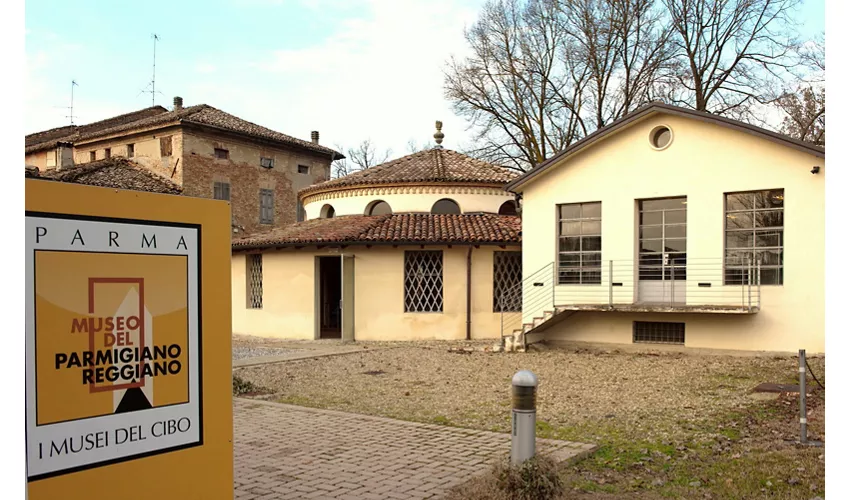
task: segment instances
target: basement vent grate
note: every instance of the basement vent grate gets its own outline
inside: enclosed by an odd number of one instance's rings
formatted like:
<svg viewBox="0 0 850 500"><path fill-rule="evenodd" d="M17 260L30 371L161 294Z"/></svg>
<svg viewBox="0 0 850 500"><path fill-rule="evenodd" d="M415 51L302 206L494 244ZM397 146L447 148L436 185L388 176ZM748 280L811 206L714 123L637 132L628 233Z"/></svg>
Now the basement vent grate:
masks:
<svg viewBox="0 0 850 500"><path fill-rule="evenodd" d="M640 343L684 344L685 338L685 323L659 322L634 322L633 335L633 343Z"/></svg>

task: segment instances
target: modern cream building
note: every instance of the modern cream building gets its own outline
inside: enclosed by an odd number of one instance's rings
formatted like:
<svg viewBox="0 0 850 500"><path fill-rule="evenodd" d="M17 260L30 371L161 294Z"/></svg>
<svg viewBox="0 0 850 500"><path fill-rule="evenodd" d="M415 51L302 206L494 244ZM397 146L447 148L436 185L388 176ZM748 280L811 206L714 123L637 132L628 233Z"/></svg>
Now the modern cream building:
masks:
<svg viewBox="0 0 850 500"><path fill-rule="evenodd" d="M824 352L824 211L825 154L822 148L743 123L705 113L652 103L609 125L512 181L506 188L522 197L523 327L516 330L507 344L518 348L543 339L552 343L571 341L622 343L653 342L680 344L689 347L765 351L795 351Z"/></svg>
<svg viewBox="0 0 850 500"><path fill-rule="evenodd" d="M513 195L503 188L515 175L509 171L443 148L439 131L435 147L299 191L307 220L233 241L233 333L297 339L340 338L348 340L499 339L505 321L511 322L510 329L520 326L519 295L506 306L498 300L508 290L518 290L521 277L520 224Z"/></svg>

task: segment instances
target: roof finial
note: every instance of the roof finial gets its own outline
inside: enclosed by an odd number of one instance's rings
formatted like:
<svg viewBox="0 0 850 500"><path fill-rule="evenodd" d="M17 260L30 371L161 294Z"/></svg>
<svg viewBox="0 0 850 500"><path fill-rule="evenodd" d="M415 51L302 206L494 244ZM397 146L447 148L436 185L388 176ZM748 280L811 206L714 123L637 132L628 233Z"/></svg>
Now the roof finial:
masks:
<svg viewBox="0 0 850 500"><path fill-rule="evenodd" d="M444 135L441 131L442 127L442 121L437 120L436 123L436 127L437 131L433 136L435 140L436 144L435 149L442 149L442 145L441 145Z"/></svg>

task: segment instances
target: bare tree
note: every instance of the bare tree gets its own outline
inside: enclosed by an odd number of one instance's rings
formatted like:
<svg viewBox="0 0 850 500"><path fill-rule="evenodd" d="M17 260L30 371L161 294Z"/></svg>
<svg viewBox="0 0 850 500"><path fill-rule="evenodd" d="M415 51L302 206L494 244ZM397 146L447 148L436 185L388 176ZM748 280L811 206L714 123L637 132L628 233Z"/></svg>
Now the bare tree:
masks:
<svg viewBox="0 0 850 500"><path fill-rule="evenodd" d="M478 21L464 32L473 54L464 60L451 59L445 77L445 92L456 113L468 119L476 130L476 146L467 151L475 156L522 171L542 161L551 154L563 148L579 135L578 114L576 110L575 83L569 76L579 76L578 88L584 84L584 74L572 75L563 69L561 54L566 38L557 21L558 13L555 2L544 0L494 0L486 4Z"/></svg>
<svg viewBox="0 0 850 500"><path fill-rule="evenodd" d="M427 141L421 145L416 143L415 139L410 138L406 145L406 153L411 154L419 152L425 150L430 149L433 147L431 143Z"/></svg>
<svg viewBox="0 0 850 500"><path fill-rule="evenodd" d="M624 116L639 106L658 98L660 94L659 77L670 68L672 54L669 39L672 30L665 26L661 11L656 9L654 0L621 0L613 2L613 14L614 24L621 43L618 55L620 62L620 84L617 92L612 97L613 115L615 119Z"/></svg>
<svg viewBox="0 0 850 500"><path fill-rule="evenodd" d="M781 127L782 132L795 138L825 147L825 90L822 86L819 90L812 86L806 86L793 93L789 92L785 94L777 101L777 105L785 114Z"/></svg>
<svg viewBox="0 0 850 500"><path fill-rule="evenodd" d="M824 35L820 33L818 37L801 45L798 50L799 65L794 69L799 82L789 90L785 90L776 101L776 106L782 111L784 115L780 131L798 139L825 147L825 50Z"/></svg>
<svg viewBox="0 0 850 500"><path fill-rule="evenodd" d="M661 27L659 11L653 10L653 0L494 0L487 3L478 21L465 35L474 55L462 61L452 60L446 76L446 93L458 114L467 118L476 130L474 147L468 150L470 154L520 170L532 167L596 129L622 116L653 97L657 74L668 60L667 41L668 32Z"/></svg>
<svg viewBox="0 0 850 500"><path fill-rule="evenodd" d="M379 152L370 139L365 139L356 147L347 149L346 158L334 162L333 167L333 175L335 179L352 173L357 171L366 169L382 163L386 162L392 153L391 149L386 149ZM343 149L340 145L335 145L336 149L342 151Z"/></svg>
<svg viewBox="0 0 850 500"><path fill-rule="evenodd" d="M675 52L677 67L670 75L674 83L670 98L673 103L719 114L724 114L746 119L753 105L770 103L773 89L793 64L792 56L795 43L790 12L800 0L661 0L667 10L674 35L671 39Z"/></svg>
<svg viewBox="0 0 850 500"><path fill-rule="evenodd" d="M664 29L660 22L660 12L653 9L653 0L561 0L560 5L564 30L569 36L575 48L569 55L577 63L585 66L588 73L587 98L594 127L599 128L621 117L636 107L652 99L657 75L669 60L667 45L669 30Z"/></svg>

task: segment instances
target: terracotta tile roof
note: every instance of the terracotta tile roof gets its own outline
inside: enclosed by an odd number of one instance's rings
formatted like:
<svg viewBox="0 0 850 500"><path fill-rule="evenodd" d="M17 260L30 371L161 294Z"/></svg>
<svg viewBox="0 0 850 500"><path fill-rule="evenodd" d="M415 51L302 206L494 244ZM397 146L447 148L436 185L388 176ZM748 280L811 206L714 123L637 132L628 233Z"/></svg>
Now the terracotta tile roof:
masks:
<svg viewBox="0 0 850 500"><path fill-rule="evenodd" d="M121 189L170 194L182 194L182 188L176 184L147 170L143 167L129 160L119 157L114 157L58 170L48 170L40 173L36 167L25 167L25 177Z"/></svg>
<svg viewBox="0 0 850 500"><path fill-rule="evenodd" d="M54 147L56 142L83 142L105 136L138 129L170 125L191 124L228 131L298 147L326 155L334 155L335 160L345 157L332 149L284 134L247 121L208 105L201 104L170 111L160 106L153 107L74 128L64 127L28 135L26 139L26 154Z"/></svg>
<svg viewBox="0 0 850 500"><path fill-rule="evenodd" d="M97 134L99 132L168 112L163 106L154 106L148 108L120 115L81 126L71 125L52 129L27 135L25 139L25 153L32 153L56 147L57 142L68 142L72 143L77 140L83 135Z"/></svg>
<svg viewBox="0 0 850 500"><path fill-rule="evenodd" d="M352 215L325 219L312 219L234 240L232 249L239 250L323 244L495 244L519 244L521 240L521 219L516 216L504 216L493 214L462 214L458 215L414 214L390 214L375 216Z"/></svg>
<svg viewBox="0 0 850 500"><path fill-rule="evenodd" d="M193 124L237 133L299 147L326 155L335 155L335 158L344 158L341 154L332 149L314 143L309 141L296 138L247 121L208 105L200 104L163 113L128 123L119 124L111 128L81 134L79 140L83 141L140 128L145 128L173 124Z"/></svg>
<svg viewBox="0 0 850 500"><path fill-rule="evenodd" d="M304 188L299 193L300 197L315 192L363 185L409 183L467 183L497 185L503 185L515 178L517 174L507 169L465 155L448 149L435 148L422 151L335 179Z"/></svg>

